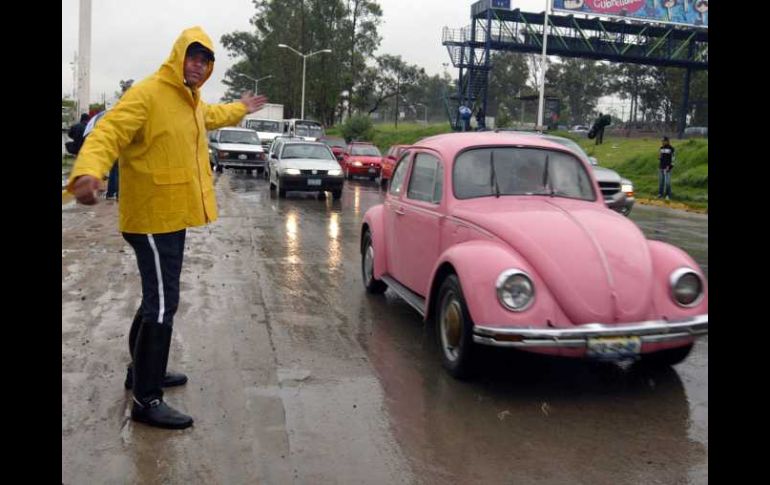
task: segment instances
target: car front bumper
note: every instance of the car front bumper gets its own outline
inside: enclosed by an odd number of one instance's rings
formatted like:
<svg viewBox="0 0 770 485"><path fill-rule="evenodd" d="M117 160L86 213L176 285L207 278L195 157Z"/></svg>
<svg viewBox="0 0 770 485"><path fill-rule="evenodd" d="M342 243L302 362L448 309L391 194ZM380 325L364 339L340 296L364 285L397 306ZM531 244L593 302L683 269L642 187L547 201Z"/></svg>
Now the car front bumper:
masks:
<svg viewBox="0 0 770 485"><path fill-rule="evenodd" d="M344 180L344 176L337 176L304 174L302 175L281 175L280 180L280 188L288 191L331 191L342 190ZM320 182L311 183L311 180L320 180Z"/></svg>
<svg viewBox="0 0 770 485"><path fill-rule="evenodd" d="M536 349L578 349L586 347L590 338L639 337L642 344L664 344L708 335L708 313L698 316L674 320L657 320L614 325L595 323L560 329L552 328L533 328L474 326L473 335L474 342L479 344L502 347L512 347Z"/></svg>
<svg viewBox="0 0 770 485"><path fill-rule="evenodd" d="M266 160L249 160L227 159L220 159L217 163L225 168L257 169L265 169L267 164Z"/></svg>
<svg viewBox="0 0 770 485"><path fill-rule="evenodd" d="M350 175L361 176L367 176L371 177L379 175L381 168L374 166L363 166L359 167L350 165L347 170Z"/></svg>

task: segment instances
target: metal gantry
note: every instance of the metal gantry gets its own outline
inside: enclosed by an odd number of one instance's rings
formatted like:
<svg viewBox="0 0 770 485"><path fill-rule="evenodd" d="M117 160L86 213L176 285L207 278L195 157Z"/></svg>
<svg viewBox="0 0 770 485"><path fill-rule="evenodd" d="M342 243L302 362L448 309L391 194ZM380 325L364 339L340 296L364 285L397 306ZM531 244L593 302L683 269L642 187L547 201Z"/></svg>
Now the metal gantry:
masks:
<svg viewBox="0 0 770 485"><path fill-rule="evenodd" d="M486 113L489 73L492 68L490 57L491 51L509 51L535 54L542 52L544 28L550 38L546 52L550 55L646 65L683 68L687 71L685 80L689 81L691 70L708 70L708 29L645 23L631 20L587 18L570 15L549 15L547 27L545 23L545 12L533 13L494 7L492 0L480 0L471 6L471 25L457 29L443 28L442 43L446 46L453 66L459 69L456 92L448 97L458 106L466 103L482 107ZM687 105L688 86L686 82L683 106ZM457 113L455 108L455 127Z"/></svg>

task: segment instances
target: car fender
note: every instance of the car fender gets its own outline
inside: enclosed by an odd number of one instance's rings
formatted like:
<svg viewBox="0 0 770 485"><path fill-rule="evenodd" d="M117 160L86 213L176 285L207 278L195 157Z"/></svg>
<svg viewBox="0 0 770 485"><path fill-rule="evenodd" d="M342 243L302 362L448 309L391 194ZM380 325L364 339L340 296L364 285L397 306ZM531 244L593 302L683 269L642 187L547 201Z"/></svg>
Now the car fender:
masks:
<svg viewBox="0 0 770 485"><path fill-rule="evenodd" d="M373 278L380 279L387 271L386 239L384 236L384 206L380 204L367 209L363 219L360 240L360 251L363 255L363 238L364 232L368 230L370 232L375 255L373 271Z"/></svg>
<svg viewBox="0 0 770 485"><path fill-rule="evenodd" d="M501 242L492 240L474 240L452 246L442 253L432 271L430 290L426 299L426 319L433 317L439 290L444 279L450 273L455 273L458 277L469 312L475 324L489 326L524 326L541 327L560 322L563 326L569 321L551 294L544 281L519 253ZM518 269L527 273L533 282L535 289L535 301L530 307L521 312L510 311L499 302L497 295L496 282L501 273L509 269Z"/></svg>
<svg viewBox="0 0 770 485"><path fill-rule="evenodd" d="M653 290L653 299L658 318L677 318L708 314L708 283L699 265L685 252L679 248L663 242L648 240L653 268L654 281ZM670 277L672 272L681 267L686 267L692 269L701 277L704 288L704 296L697 305L687 308L680 306L674 301L671 291Z"/></svg>

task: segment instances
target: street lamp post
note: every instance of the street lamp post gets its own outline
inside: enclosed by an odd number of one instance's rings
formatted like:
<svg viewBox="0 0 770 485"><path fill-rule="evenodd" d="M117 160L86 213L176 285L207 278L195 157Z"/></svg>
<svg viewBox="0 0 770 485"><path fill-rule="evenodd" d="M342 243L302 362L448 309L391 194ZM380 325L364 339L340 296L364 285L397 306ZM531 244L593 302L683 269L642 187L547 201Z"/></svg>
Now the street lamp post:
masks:
<svg viewBox="0 0 770 485"><path fill-rule="evenodd" d="M271 75L265 76L261 78L257 79L255 79L252 77L245 74L239 73L236 74L239 76L244 77L251 80L255 82L255 86L254 95L256 96L258 93L258 82L265 79L272 78L273 76Z"/></svg>
<svg viewBox="0 0 770 485"><path fill-rule="evenodd" d="M301 119L304 119L305 97L305 87L306 65L306 59L314 55L321 53L330 53L333 51L330 49L325 49L313 52L309 54L304 54L289 46L284 44L278 44L278 48L286 48L290 50L298 55L303 58L302 90L301 113Z"/></svg>

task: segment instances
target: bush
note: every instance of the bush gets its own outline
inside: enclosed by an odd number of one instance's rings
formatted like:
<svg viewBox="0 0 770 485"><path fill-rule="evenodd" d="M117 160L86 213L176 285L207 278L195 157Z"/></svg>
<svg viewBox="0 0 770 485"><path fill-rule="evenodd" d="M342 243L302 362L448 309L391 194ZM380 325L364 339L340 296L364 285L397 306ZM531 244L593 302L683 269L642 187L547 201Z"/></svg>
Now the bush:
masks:
<svg viewBox="0 0 770 485"><path fill-rule="evenodd" d="M346 142L357 141L371 141L374 137L374 129L372 121L368 116L362 115L356 115L347 119L341 128L342 134Z"/></svg>

